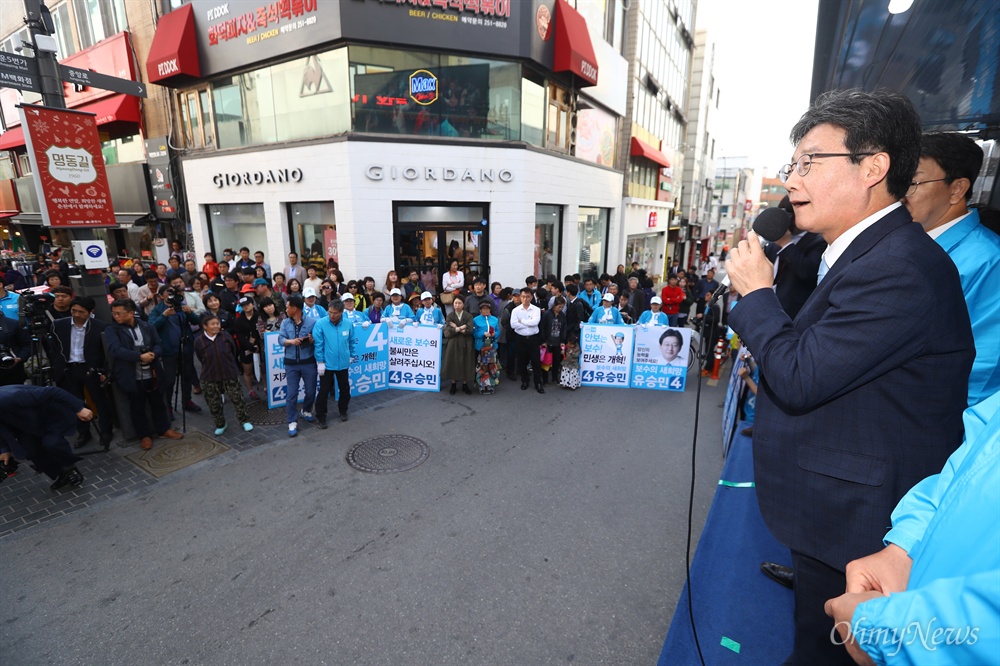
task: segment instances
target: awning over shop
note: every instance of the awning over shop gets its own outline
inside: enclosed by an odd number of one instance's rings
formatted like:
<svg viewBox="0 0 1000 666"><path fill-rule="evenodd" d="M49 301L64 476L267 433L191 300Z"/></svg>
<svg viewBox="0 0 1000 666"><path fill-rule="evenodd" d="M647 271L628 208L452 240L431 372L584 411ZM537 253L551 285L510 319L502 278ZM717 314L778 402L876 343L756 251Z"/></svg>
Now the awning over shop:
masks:
<svg viewBox="0 0 1000 666"><path fill-rule="evenodd" d="M652 161L664 167L668 168L671 166L666 156L659 150L635 137L631 137L630 156L636 156L643 157Z"/></svg>
<svg viewBox="0 0 1000 666"><path fill-rule="evenodd" d="M583 16L564 0L556 0L554 71L568 71L578 76L591 85L596 85L598 78L598 65L586 22Z"/></svg>
<svg viewBox="0 0 1000 666"><path fill-rule="evenodd" d="M19 126L6 130L0 137L0 150L10 150L17 147L25 145L24 135L22 128Z"/></svg>
<svg viewBox="0 0 1000 666"><path fill-rule="evenodd" d="M159 20L146 63L148 81L164 85L184 85L201 76L193 9L192 4L185 4L178 9L162 16Z"/></svg>

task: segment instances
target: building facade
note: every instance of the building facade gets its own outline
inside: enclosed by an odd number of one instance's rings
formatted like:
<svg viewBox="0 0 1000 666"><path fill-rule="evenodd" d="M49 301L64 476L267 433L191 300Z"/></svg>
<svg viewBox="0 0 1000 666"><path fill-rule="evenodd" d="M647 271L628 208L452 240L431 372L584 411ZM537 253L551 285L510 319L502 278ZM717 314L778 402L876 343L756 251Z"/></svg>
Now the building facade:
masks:
<svg viewBox="0 0 1000 666"><path fill-rule="evenodd" d="M628 61L628 103L618 143L626 147L620 157L626 180L623 186L623 246L625 250L624 265L636 261L652 276L662 276L671 259L680 251L680 180L683 170L690 67L694 45L692 34L696 10L696 0L647 0L643 2L632 2L626 16L625 56Z"/></svg>
<svg viewBox="0 0 1000 666"><path fill-rule="evenodd" d="M716 168L713 199L713 207L709 218L703 226L703 234L708 240L702 247L703 256L713 253L718 256L724 246L732 246L745 237L755 216L756 204L754 200L756 192L760 190L760 178L756 177L754 169L747 166L748 161L747 157L720 157L716 164Z"/></svg>
<svg viewBox="0 0 1000 666"><path fill-rule="evenodd" d="M722 95L714 75L715 46L706 31L702 30L695 33L695 50L691 65L690 94L687 109L687 126L679 239L677 257L684 266L698 265L707 255L712 242L710 223L715 181L716 142L713 121L721 102Z"/></svg>
<svg viewBox="0 0 1000 666"><path fill-rule="evenodd" d="M777 206L780 201L787 195L787 190L779 178L772 178L764 177L762 180L759 199L759 205L760 209Z"/></svg>

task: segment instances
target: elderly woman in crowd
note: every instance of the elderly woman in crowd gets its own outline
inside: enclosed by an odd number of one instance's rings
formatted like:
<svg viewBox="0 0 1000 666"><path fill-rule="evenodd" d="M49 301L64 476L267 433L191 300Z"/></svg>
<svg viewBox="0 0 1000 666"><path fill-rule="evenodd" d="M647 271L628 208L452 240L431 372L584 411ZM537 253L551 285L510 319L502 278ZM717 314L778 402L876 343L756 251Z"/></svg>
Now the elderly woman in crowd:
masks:
<svg viewBox="0 0 1000 666"><path fill-rule="evenodd" d="M251 431L253 427L249 420L249 415L242 391L238 383L240 369L236 360L237 346L230 334L222 329L219 317L208 313L201 319L202 333L194 339L194 351L202 365L201 374L202 388L216 427L214 435L224 434L227 426L223 410L222 393L227 394L234 407L237 418L245 431Z"/></svg>
<svg viewBox="0 0 1000 666"><path fill-rule="evenodd" d="M484 301L479 304L480 314L473 319L473 332L474 346L477 353L476 376L480 394L493 394L495 386L499 384L500 365L498 359L498 337L500 333L499 320L490 314L491 310L489 302Z"/></svg>
<svg viewBox="0 0 1000 666"><path fill-rule="evenodd" d="M206 295L202 299L206 309L206 313L215 316L220 320L221 328L232 336L233 333L234 317L230 311L221 307L221 302L218 296L211 292Z"/></svg>
<svg viewBox="0 0 1000 666"><path fill-rule="evenodd" d="M443 332L447 344L444 350L441 379L451 381L449 393L453 395L457 392L457 382L462 381L462 389L465 394L471 395L471 390L468 383L475 375L475 360L473 342L473 316L464 310L464 301L460 296L456 296L453 302L454 311L447 316Z"/></svg>

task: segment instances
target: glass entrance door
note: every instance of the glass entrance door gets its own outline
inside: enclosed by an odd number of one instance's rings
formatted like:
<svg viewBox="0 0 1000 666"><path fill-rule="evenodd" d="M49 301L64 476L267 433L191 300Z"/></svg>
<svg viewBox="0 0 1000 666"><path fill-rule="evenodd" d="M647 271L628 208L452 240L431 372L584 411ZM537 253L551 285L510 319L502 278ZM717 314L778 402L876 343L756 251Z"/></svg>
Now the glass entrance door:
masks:
<svg viewBox="0 0 1000 666"><path fill-rule="evenodd" d="M420 290L429 290L436 294L441 290L441 280L452 260L458 261L459 268L465 275L466 285L470 285L472 274L488 275L488 224L486 216L486 206L444 205L423 206L419 205L397 205L395 213L395 267L401 278L407 277L412 269L418 270L422 285Z"/></svg>

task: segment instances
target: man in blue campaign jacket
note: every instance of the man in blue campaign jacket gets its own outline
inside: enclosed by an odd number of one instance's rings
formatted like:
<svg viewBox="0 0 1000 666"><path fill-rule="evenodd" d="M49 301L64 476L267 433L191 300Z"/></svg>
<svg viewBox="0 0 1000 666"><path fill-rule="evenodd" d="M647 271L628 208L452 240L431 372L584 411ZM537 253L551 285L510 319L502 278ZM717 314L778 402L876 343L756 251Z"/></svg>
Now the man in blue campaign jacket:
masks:
<svg viewBox="0 0 1000 666"><path fill-rule="evenodd" d="M305 395L301 415L307 421L312 423L315 419L312 413L316 392L317 371L316 360L314 356L314 339L312 333L317 320L311 317L303 317L304 300L298 296L291 296L286 306L287 318L281 322L278 340L284 348L284 362L287 384L286 411L289 437L297 436L297 423L298 409L297 400L300 383L304 385Z"/></svg>
<svg viewBox="0 0 1000 666"><path fill-rule="evenodd" d="M923 134L919 165L910 188L902 201L916 222L947 252L958 268L975 341L976 355L969 381L968 405L973 405L1000 390L1000 298L997 293L1000 283L1000 236L982 225L977 211L968 209L967 204L983 160L982 150L972 139L960 134Z"/></svg>
<svg viewBox="0 0 1000 666"><path fill-rule="evenodd" d="M617 307L614 307L615 296L610 293L606 293L602 298L601 307L595 308L590 318L588 323L615 324L620 325L624 323Z"/></svg>
<svg viewBox="0 0 1000 666"><path fill-rule="evenodd" d="M654 296L650 301L650 309L642 313L637 322L637 325L650 326L669 326L669 320L667 315L661 311L662 303L662 299L658 296Z"/></svg>
<svg viewBox="0 0 1000 666"><path fill-rule="evenodd" d="M328 397L332 390L335 377L339 393L338 408L341 421L347 421L350 398L349 369L351 361L356 355L358 339L354 323L347 319L343 301L334 300L330 304L327 317L319 321L313 329L313 333L320 385L316 406L317 427L324 430L327 426L326 422Z"/></svg>
<svg viewBox="0 0 1000 666"><path fill-rule="evenodd" d="M825 609L835 618L841 639L857 663L900 664L994 664L1000 654L1000 551L997 547L1000 519L1000 393L995 393L964 412L965 442L950 457L941 472L923 479L904 496L892 513L892 528L884 539L886 549L847 564L847 593L828 601Z"/></svg>

